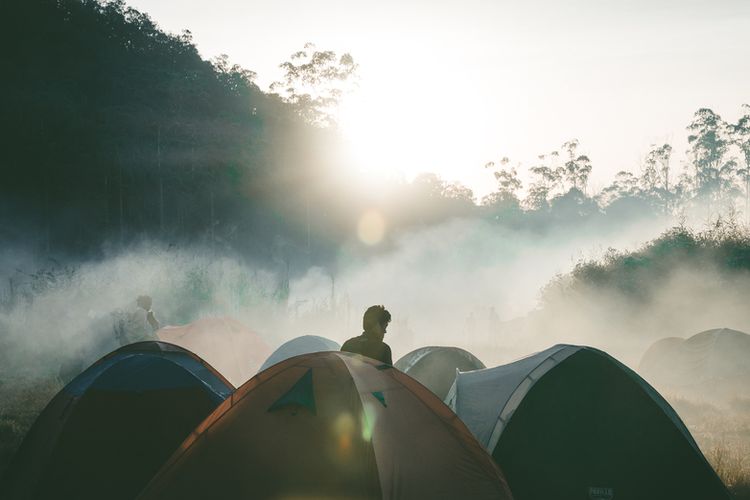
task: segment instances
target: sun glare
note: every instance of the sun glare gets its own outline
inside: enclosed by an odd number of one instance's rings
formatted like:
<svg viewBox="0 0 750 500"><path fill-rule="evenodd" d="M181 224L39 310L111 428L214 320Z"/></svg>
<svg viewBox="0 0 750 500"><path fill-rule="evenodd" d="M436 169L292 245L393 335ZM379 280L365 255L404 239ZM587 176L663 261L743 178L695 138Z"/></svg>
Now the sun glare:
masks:
<svg viewBox="0 0 750 500"><path fill-rule="evenodd" d="M369 210L361 216L358 223L357 232L359 239L364 243L371 246L380 243L385 235L386 228L386 224L385 220L381 214L374 210Z"/></svg>
<svg viewBox="0 0 750 500"><path fill-rule="evenodd" d="M410 180L420 173L433 172L448 180L471 182L466 176L468 168L476 162L471 155L477 153L477 137L473 126L482 121L479 116L469 116L475 108L467 107L458 109L445 102L439 88L416 88L416 82L407 84L384 80L370 83L368 87L363 86L344 101L339 112L339 125L348 149L346 154L354 168L369 176Z"/></svg>

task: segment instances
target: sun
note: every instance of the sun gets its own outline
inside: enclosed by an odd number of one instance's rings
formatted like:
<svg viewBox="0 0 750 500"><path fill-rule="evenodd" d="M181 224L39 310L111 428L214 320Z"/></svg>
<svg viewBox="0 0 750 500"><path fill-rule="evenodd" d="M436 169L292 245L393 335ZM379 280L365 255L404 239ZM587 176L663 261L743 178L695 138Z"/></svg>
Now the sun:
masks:
<svg viewBox="0 0 750 500"><path fill-rule="evenodd" d="M410 165L414 166L414 157L413 146L410 142L408 133L404 133L402 124L394 123L394 118L401 110L400 104L381 94L371 94L360 92L350 96L342 103L339 115L339 126L346 149L346 154L355 169L366 174L390 178L407 178L414 174Z"/></svg>
<svg viewBox="0 0 750 500"><path fill-rule="evenodd" d="M411 180L420 173L427 172L435 173L448 180L467 181L467 165L474 161L470 153L476 153L476 138L468 122L477 123L476 117L465 118L466 109L457 110L443 100L439 89L415 88L411 85L387 80L382 80L363 85L343 101L339 110L338 123L346 148L345 155L356 169L368 175L373 176Z"/></svg>

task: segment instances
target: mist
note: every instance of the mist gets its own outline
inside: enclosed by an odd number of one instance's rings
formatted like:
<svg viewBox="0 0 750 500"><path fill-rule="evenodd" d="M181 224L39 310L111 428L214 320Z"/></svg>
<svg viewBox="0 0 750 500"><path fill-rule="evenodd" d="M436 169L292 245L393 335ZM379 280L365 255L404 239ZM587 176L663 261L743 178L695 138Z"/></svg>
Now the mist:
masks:
<svg viewBox="0 0 750 500"><path fill-rule="evenodd" d="M619 347L621 330L584 334L564 326L571 321L559 315L552 326L524 320L538 308L541 289L557 275L567 273L583 258L597 258L610 247L634 248L657 235L671 223L668 219L638 221L603 232L599 226L560 229L543 234L509 229L478 219L454 219L438 225L394 235L388 251L368 254L355 239L341 249L334 264L328 267L312 266L289 277L284 269L255 263L242 255L220 255L200 246L179 248L147 243L94 261L68 263L31 258L28 253L5 251L2 267L7 288L1 318L4 371L19 370L31 376L55 376L59 367L71 358L84 357L87 365L116 347L113 326L124 318L133 332L147 330L143 313L134 303L140 294L153 297L153 309L162 326L186 324L202 317L233 317L260 336L273 349L288 339L305 334L321 335L341 342L361 332L361 316L368 305L384 303L394 316L385 339L392 345L395 360L414 349L426 345L455 345L470 350L489 366L529 353L556 342L578 342L586 339L604 346ZM614 300L596 307L605 322L604 309L623 310ZM658 306L654 306L654 325L666 320L657 316ZM520 319L525 323L522 330L512 326ZM236 356L227 343L227 356Z"/></svg>

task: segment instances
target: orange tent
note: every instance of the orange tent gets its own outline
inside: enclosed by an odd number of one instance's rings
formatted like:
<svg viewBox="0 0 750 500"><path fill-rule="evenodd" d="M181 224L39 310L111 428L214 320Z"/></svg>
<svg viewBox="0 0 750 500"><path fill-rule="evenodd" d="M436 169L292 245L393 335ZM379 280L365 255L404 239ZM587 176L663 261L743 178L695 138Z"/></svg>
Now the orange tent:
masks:
<svg viewBox="0 0 750 500"><path fill-rule="evenodd" d="M191 351L205 359L231 381L236 384L240 384L244 382L255 373L264 361L271 353L271 349L259 335L238 321L228 317L210 317L199 319L189 324L181 326L167 326L158 330L156 334L160 340L178 345Z"/></svg>
<svg viewBox="0 0 750 500"><path fill-rule="evenodd" d="M398 370L373 360L343 352L321 352L291 358L260 373L241 387L195 430L141 494L142 499L263 498L353 498L508 499L512 498L502 473L460 420L430 391Z"/></svg>
<svg viewBox="0 0 750 500"><path fill-rule="evenodd" d="M216 371L195 355L179 347L159 342L148 341L128 345L113 352L98 361L70 382L53 398L34 423L5 473L0 489L0 498L17 499L25 498L132 499L147 483L196 426L233 392L234 388Z"/></svg>

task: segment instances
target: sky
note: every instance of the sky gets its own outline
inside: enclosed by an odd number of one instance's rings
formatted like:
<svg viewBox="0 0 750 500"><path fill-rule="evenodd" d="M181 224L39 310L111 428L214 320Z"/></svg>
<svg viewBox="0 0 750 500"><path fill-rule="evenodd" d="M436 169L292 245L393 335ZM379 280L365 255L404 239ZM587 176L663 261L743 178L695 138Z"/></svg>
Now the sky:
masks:
<svg viewBox="0 0 750 500"><path fill-rule="evenodd" d="M278 65L310 41L320 49L351 53L360 67L360 86L342 107L340 122L353 168L410 178L422 171L435 172L447 180L463 182L480 196L495 188L485 163L505 157L523 165L521 172L535 163L537 155L558 149L563 142L576 137L594 164L589 190L596 191L610 183L617 171L625 169L637 172L650 144L671 142L679 163L687 146L685 127L697 109L708 106L728 120L736 120L742 104L750 102L750 1L744 0L525 0L385 0L365 2L360 0L272 1L234 0L130 0L129 5L150 15L161 28L173 32L189 29L203 58L227 54L231 61L258 73L258 84L263 88L281 75Z"/></svg>

